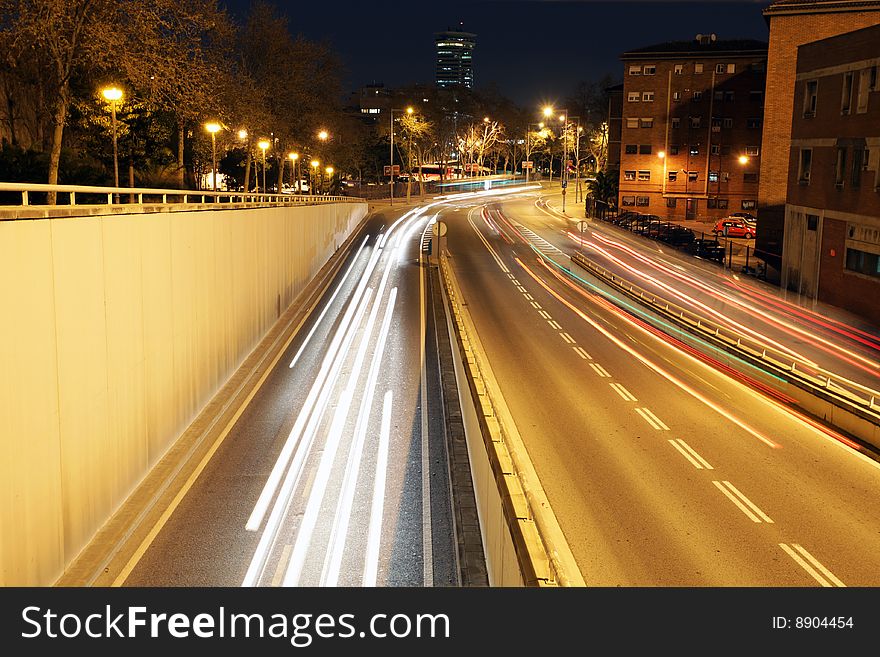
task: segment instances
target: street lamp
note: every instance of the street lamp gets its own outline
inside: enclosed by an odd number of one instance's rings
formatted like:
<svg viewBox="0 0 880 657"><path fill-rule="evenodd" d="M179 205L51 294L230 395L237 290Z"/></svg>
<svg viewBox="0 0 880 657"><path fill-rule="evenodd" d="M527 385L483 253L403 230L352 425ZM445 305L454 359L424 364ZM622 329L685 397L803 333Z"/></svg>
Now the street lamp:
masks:
<svg viewBox="0 0 880 657"><path fill-rule="evenodd" d="M330 190L330 188L332 185L332 176L334 172L334 168L331 166L324 168L328 178L328 194Z"/></svg>
<svg viewBox="0 0 880 657"><path fill-rule="evenodd" d="M291 161L291 193L296 195L297 187L301 187L301 183L299 173L299 154L295 152L290 152L288 157ZM293 180L296 175L296 184Z"/></svg>
<svg viewBox="0 0 880 657"><path fill-rule="evenodd" d="M113 153L114 163L114 186L119 188L118 157L117 137L116 120L116 103L122 98L123 94L122 90L116 87L107 87L102 90L102 94L106 100L110 102L111 108L112 134ZM117 203L119 199L118 193L114 193L114 197Z"/></svg>
<svg viewBox="0 0 880 657"><path fill-rule="evenodd" d="M568 109L562 109L557 119L563 123L563 156L562 169L560 178L562 191L562 212L565 213L566 190L568 179L567 150L567 129L569 114ZM556 111L553 107L548 106L543 109L545 117L552 117ZM552 180L552 154L551 156L551 182Z"/></svg>
<svg viewBox="0 0 880 657"><path fill-rule="evenodd" d="M743 165L747 164L749 161L749 157L745 155L740 155L738 159L739 163Z"/></svg>
<svg viewBox="0 0 880 657"><path fill-rule="evenodd" d="M212 146L212 171L213 191L217 193L217 172L216 149L216 142L215 135L221 128L220 124L213 122L209 122L205 124L205 129L211 134Z"/></svg>
<svg viewBox="0 0 880 657"><path fill-rule="evenodd" d="M311 165L313 170L312 182L310 186L310 190L313 196L315 193L315 187L317 183L318 176L317 171L320 165L319 161L315 159L311 161Z"/></svg>
<svg viewBox="0 0 880 657"><path fill-rule="evenodd" d="M266 151L270 145L270 141L263 139L258 142L258 146L262 152L262 159L263 169L262 173L263 179L263 193L266 194L267 192L266 179Z"/></svg>

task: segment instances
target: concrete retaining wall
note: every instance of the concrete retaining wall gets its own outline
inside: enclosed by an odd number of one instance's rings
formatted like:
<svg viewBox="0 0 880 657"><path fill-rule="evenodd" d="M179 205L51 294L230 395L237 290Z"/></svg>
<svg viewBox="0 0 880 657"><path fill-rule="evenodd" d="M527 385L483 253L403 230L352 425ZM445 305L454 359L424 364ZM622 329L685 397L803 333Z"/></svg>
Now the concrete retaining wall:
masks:
<svg viewBox="0 0 880 657"><path fill-rule="evenodd" d="M367 213L365 202L323 205L9 221L0 222L0 456L0 585L51 585L173 442Z"/></svg>

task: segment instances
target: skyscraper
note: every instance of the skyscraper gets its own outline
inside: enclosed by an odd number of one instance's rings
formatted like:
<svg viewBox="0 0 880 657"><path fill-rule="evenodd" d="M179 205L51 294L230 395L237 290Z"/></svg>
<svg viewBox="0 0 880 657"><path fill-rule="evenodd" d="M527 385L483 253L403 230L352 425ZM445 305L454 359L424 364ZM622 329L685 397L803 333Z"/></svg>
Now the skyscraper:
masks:
<svg viewBox="0 0 880 657"><path fill-rule="evenodd" d="M476 42L476 34L457 31L447 31L435 34L436 52L436 86L443 88L458 86L472 88L474 82L472 57Z"/></svg>

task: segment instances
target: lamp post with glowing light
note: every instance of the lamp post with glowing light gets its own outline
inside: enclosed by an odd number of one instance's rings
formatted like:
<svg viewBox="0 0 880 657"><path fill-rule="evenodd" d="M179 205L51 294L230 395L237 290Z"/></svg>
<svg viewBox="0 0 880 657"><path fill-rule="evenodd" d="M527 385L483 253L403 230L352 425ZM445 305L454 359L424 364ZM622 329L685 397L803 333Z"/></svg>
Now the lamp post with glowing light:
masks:
<svg viewBox="0 0 880 657"><path fill-rule="evenodd" d="M212 150L212 173L213 191L217 193L217 171L216 148L216 140L215 135L221 128L220 124L213 122L209 122L205 124L205 129L211 134Z"/></svg>
<svg viewBox="0 0 880 657"><path fill-rule="evenodd" d="M123 94L122 90L116 87L109 87L102 90L102 94L105 99L110 102L111 108L112 139L114 168L114 186L119 188L118 157L117 137L116 118L116 103L122 98ZM118 202L118 194L114 194L116 202Z"/></svg>
<svg viewBox="0 0 880 657"><path fill-rule="evenodd" d="M270 142L264 139L259 141L257 145L261 149L262 153L262 161L263 193L267 193L266 178L266 150L270 147ZM256 178L259 179L259 176Z"/></svg>
<svg viewBox="0 0 880 657"><path fill-rule="evenodd" d="M315 159L310 162L313 170L312 179L310 186L311 195L315 195L315 188L317 183L318 175L318 167L320 166L320 162Z"/></svg>
<svg viewBox="0 0 880 657"><path fill-rule="evenodd" d="M568 179L567 150L567 128L569 116L568 109L563 109L557 118L563 123L562 133L563 131L563 159L560 179L562 190L562 212L565 213L566 190ZM543 112L545 117L552 117L557 111L552 107L549 106L544 108ZM551 156L551 184L552 182L552 154Z"/></svg>
<svg viewBox="0 0 880 657"><path fill-rule="evenodd" d="M328 190L327 188L328 195L332 185L332 177L335 169L331 166L324 168L327 175L327 179L328 185L327 183Z"/></svg>

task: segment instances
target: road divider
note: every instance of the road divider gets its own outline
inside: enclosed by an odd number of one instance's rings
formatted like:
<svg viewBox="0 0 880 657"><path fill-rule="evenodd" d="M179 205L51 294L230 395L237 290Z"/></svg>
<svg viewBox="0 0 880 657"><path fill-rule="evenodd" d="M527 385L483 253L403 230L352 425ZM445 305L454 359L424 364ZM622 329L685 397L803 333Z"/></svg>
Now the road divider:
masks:
<svg viewBox="0 0 880 657"><path fill-rule="evenodd" d="M440 253L440 269L449 315L451 337L458 345L455 371L461 393L462 411L491 586L585 586L584 580L530 460L485 354L457 282L445 255Z"/></svg>

